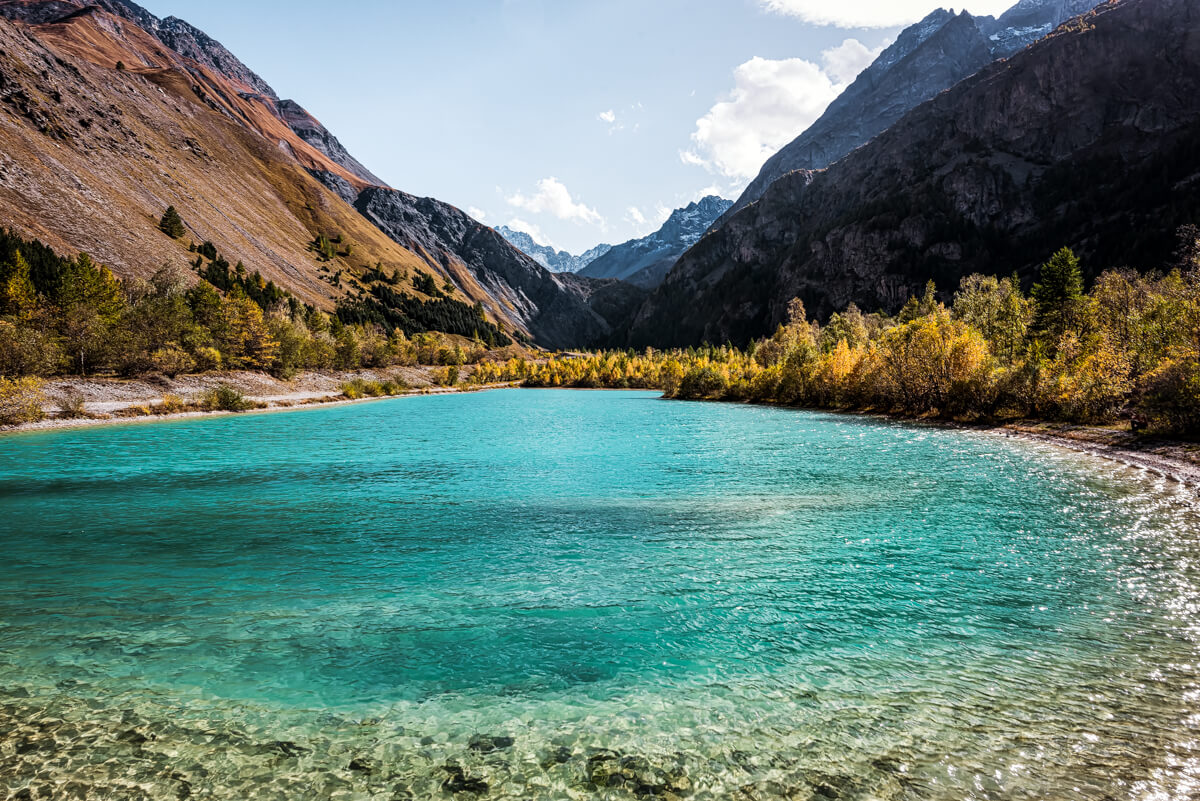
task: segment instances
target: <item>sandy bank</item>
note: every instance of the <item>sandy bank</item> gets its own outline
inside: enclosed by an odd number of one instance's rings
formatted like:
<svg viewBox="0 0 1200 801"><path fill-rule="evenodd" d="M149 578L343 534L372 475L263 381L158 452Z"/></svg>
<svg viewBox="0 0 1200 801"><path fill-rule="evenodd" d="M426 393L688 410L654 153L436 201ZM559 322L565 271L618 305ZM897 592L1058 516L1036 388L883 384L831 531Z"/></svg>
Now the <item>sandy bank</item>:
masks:
<svg viewBox="0 0 1200 801"><path fill-rule="evenodd" d="M0 433L78 427L129 422L149 422L229 413L191 410L177 413L147 415L138 411L160 405L166 396L174 396L190 403L208 391L222 385L231 386L259 407L256 411L280 411L325 405L372 401L380 398L346 399L342 391L343 384L356 379L367 381L398 381L408 388L403 395L454 393L462 390L435 385L433 377L436 367L403 367L374 370L304 372L287 381L263 373L247 372L222 372L183 376L173 379L162 376L131 379L102 378L67 378L47 381L44 390L47 400L44 406L45 419L38 422L0 428ZM69 417L60 410L64 401L72 397L82 398L86 417ZM471 366L460 368L464 378L470 375ZM472 390L490 388L471 386Z"/></svg>

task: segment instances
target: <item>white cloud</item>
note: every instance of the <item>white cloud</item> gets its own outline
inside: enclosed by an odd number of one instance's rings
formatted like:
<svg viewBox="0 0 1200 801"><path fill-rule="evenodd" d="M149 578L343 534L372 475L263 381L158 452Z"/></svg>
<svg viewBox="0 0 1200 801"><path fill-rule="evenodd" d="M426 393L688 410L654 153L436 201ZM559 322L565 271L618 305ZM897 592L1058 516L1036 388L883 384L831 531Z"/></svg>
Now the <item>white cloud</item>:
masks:
<svg viewBox="0 0 1200 801"><path fill-rule="evenodd" d="M697 122L690 149L681 151L680 158L685 164L701 166L732 180L730 191L737 190L756 175L764 162L811 125L858 74L877 57L882 48L871 50L856 39L847 39L841 45L823 51L821 65L802 59L768 60L757 56L734 70L734 89L727 98L717 103Z"/></svg>
<svg viewBox="0 0 1200 801"><path fill-rule="evenodd" d="M467 208L467 213L476 220L482 222L486 222L487 216L488 216L486 212L476 207L472 206Z"/></svg>
<svg viewBox="0 0 1200 801"><path fill-rule="evenodd" d="M755 57L736 68L734 74L735 88L728 99L717 103L697 124L696 130L692 135L693 149L680 154L685 163L703 165L729 178L752 178L766 160L815 121L839 92L838 87L818 65L802 59L772 60Z"/></svg>
<svg viewBox="0 0 1200 801"><path fill-rule="evenodd" d="M525 196L519 192L505 199L512 206L537 214L547 213L559 219L591 224L603 227L605 223L604 219L596 210L574 200L565 185L552 176L538 181L538 192L532 196Z"/></svg>
<svg viewBox="0 0 1200 801"><path fill-rule="evenodd" d="M808 23L846 28L882 28L895 27L919 21L933 11L936 5L928 0L841 0L834 2L827 0L759 0L760 4L769 11L796 17ZM1013 5L1013 0L969 0L968 9L973 15L999 15Z"/></svg>
<svg viewBox="0 0 1200 801"><path fill-rule="evenodd" d="M518 218L513 218L507 223L507 227L515 231L526 233L533 238L536 243L557 249L557 247L541 230L538 226Z"/></svg>
<svg viewBox="0 0 1200 801"><path fill-rule="evenodd" d="M598 119L606 123L611 124L615 123L616 119L615 111L610 109L609 111L602 112L598 115Z"/></svg>
<svg viewBox="0 0 1200 801"><path fill-rule="evenodd" d="M856 39L848 38L841 45L822 51L822 59L826 72L835 84L849 84L878 57L882 51L882 47L872 50Z"/></svg>
<svg viewBox="0 0 1200 801"><path fill-rule="evenodd" d="M627 210L624 219L633 229L637 236L644 236L659 228L662 224L654 218L648 218L645 212L640 208L631 205Z"/></svg>
<svg viewBox="0 0 1200 801"><path fill-rule="evenodd" d="M709 196L725 197L727 192L726 188L713 184L696 191L692 196L691 202L697 202ZM732 194L736 195L740 194L740 190Z"/></svg>

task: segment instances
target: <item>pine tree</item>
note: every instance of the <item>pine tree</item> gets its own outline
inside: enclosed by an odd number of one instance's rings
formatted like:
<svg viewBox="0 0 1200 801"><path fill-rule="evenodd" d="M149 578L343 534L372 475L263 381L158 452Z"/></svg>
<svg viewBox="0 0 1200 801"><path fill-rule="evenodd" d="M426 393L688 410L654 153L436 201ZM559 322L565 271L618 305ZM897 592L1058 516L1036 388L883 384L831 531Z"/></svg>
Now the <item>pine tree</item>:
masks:
<svg viewBox="0 0 1200 801"><path fill-rule="evenodd" d="M1042 342L1046 352L1052 356L1056 353L1058 344L1064 334L1076 326L1083 289L1083 282L1079 260L1070 248L1062 248L1041 268L1040 281L1033 288L1032 296L1035 306L1035 313L1032 331L1035 337Z"/></svg>
<svg viewBox="0 0 1200 801"><path fill-rule="evenodd" d="M163 216L160 222L159 229L169 236L174 239L179 239L186 235L187 232L183 221L174 206L169 206Z"/></svg>

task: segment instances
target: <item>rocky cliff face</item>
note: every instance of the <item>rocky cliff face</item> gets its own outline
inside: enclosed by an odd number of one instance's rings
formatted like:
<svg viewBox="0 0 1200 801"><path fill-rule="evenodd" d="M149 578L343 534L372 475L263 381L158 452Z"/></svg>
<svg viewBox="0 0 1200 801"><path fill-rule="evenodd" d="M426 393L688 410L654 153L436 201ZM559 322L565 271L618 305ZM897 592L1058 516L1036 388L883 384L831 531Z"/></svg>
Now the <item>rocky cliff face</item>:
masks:
<svg viewBox="0 0 1200 801"><path fill-rule="evenodd" d="M577 273L593 261L611 250L612 246L607 244L601 244L579 255L575 255L540 244L525 232L512 230L506 226L500 226L494 229L511 244L533 259L539 264L552 272L561 273Z"/></svg>
<svg viewBox="0 0 1200 801"><path fill-rule="evenodd" d="M1065 21L1089 11L1097 5L1096 0L1022 0L993 22L988 17L981 20L981 30L988 36L995 57L1008 57L1048 34Z"/></svg>
<svg viewBox="0 0 1200 801"><path fill-rule="evenodd" d="M354 157L331 132L306 110L293 100L281 100L275 103L275 109L283 121L304 141L334 162L370 185L385 186L384 182L373 174Z"/></svg>
<svg viewBox="0 0 1200 801"><path fill-rule="evenodd" d="M659 230L644 238L632 240L612 248L581 271L583 277L624 280L647 289L657 286L682 254L700 240L705 231L732 205L731 201L715 196L709 196L682 209L675 210Z"/></svg>
<svg viewBox="0 0 1200 801"><path fill-rule="evenodd" d="M914 110L887 131L826 170L795 172L772 184L759 202L741 210L686 254L638 314L627 343L664 345L747 340L766 333L784 318L787 300L800 295L812 313L824 316L854 301L864 308L894 311L931 278L948 292L968 273L1008 274L1016 270L1027 278L1058 246L1078 248L1092 270L1124 265L1158 267L1168 257L1176 226L1200 217L1200 26L1200 7L1190 0L1121 0L1103 5L1006 61L998 62Z"/></svg>
<svg viewBox="0 0 1200 801"><path fill-rule="evenodd" d="M609 322L592 304L608 310L614 290L605 284L571 276L553 274L505 240L498 232L478 222L456 208L429 198L419 198L391 189L372 187L359 194L355 206L363 215L396 242L438 264L457 280L476 280L509 317L516 320L539 343L552 348L586 347L608 339L614 332ZM628 313L632 300L619 307L622 313Z"/></svg>
<svg viewBox="0 0 1200 801"><path fill-rule="evenodd" d="M759 199L772 183L793 170L823 169L890 127L909 111L981 69L996 58L1007 57L1048 34L1061 23L1092 8L1096 0L1023 0L997 20L990 17L975 18L965 12L957 15L941 8L907 29L840 95L811 127L768 161L725 218Z"/></svg>

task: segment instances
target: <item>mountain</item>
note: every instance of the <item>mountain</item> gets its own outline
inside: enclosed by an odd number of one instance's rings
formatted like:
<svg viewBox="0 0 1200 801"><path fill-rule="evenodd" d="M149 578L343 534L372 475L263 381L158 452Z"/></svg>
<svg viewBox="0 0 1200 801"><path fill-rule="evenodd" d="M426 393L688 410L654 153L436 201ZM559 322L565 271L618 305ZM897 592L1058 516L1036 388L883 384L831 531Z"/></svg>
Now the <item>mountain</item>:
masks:
<svg viewBox="0 0 1200 801"><path fill-rule="evenodd" d="M556 273L578 273L593 261L611 250L612 246L607 244L601 244L577 256L538 243L528 233L513 230L503 225L496 228L497 232L513 245L547 269Z"/></svg>
<svg viewBox="0 0 1200 801"><path fill-rule="evenodd" d="M1092 270L1124 265L1156 267L1169 260L1177 227L1200 216L1200 7L1191 0L1115 0L1071 22L1009 60L996 63L909 113L884 133L823 171L797 171L775 182L758 202L737 212L688 252L635 316L626 344L688 345L700 342L743 342L766 333L785 318L787 300L799 296L811 312L822 317L853 302L866 309L895 311L932 278L944 292L953 290L962 276L976 272L1001 276L1017 271L1030 282L1038 265L1061 246L1075 247Z"/></svg>
<svg viewBox="0 0 1200 801"><path fill-rule="evenodd" d="M697 202L693 202L685 208L675 210L659 230L644 238L632 240L613 248L580 271L581 276L595 278L613 278L629 282L647 289L657 286L682 254L701 239L704 233L732 204L729 200L714 196L708 196Z"/></svg>
<svg viewBox="0 0 1200 801"><path fill-rule="evenodd" d="M417 199L387 187L300 104L284 98L220 43L179 18L160 19L128 0L0 0L0 223L67 254L86 251L124 277L146 277L164 263L186 264L194 259L186 243L211 241L230 262L240 262L320 309L396 292L417 302L478 304L509 334L552 347L583 347L612 329L598 309L624 313L642 300L606 282L562 281L462 212L432 199ZM183 243L164 236L156 224L168 204L177 207L189 231ZM308 248L318 234L339 235L351 245L326 264ZM433 274L440 294L429 297L408 282L382 287L379 276Z"/></svg>
<svg viewBox="0 0 1200 801"><path fill-rule="evenodd" d="M410 251L431 255L457 280L477 281L537 342L555 348L585 347L608 339L614 331L599 311L614 292L627 298L618 304L623 315L644 298L609 285L616 282L591 282L569 275L557 276L512 247L498 232L480 223L454 207L429 198L419 198L384 187L370 187L358 195L354 204L361 214Z"/></svg>
<svg viewBox="0 0 1200 801"><path fill-rule="evenodd" d="M1038 40L1065 21L1093 8L1097 0L1023 0L997 20L939 9L907 29L830 105L823 115L801 135L770 159L724 218L759 199L772 183L793 170L825 168L887 129L909 111L976 72L997 58L1006 58Z"/></svg>
<svg viewBox="0 0 1200 801"><path fill-rule="evenodd" d="M1097 0L1021 0L993 23L990 18L980 18L980 28L989 38L993 54L999 58L1006 58L1047 35L1064 22L1092 10L1098 5Z"/></svg>

